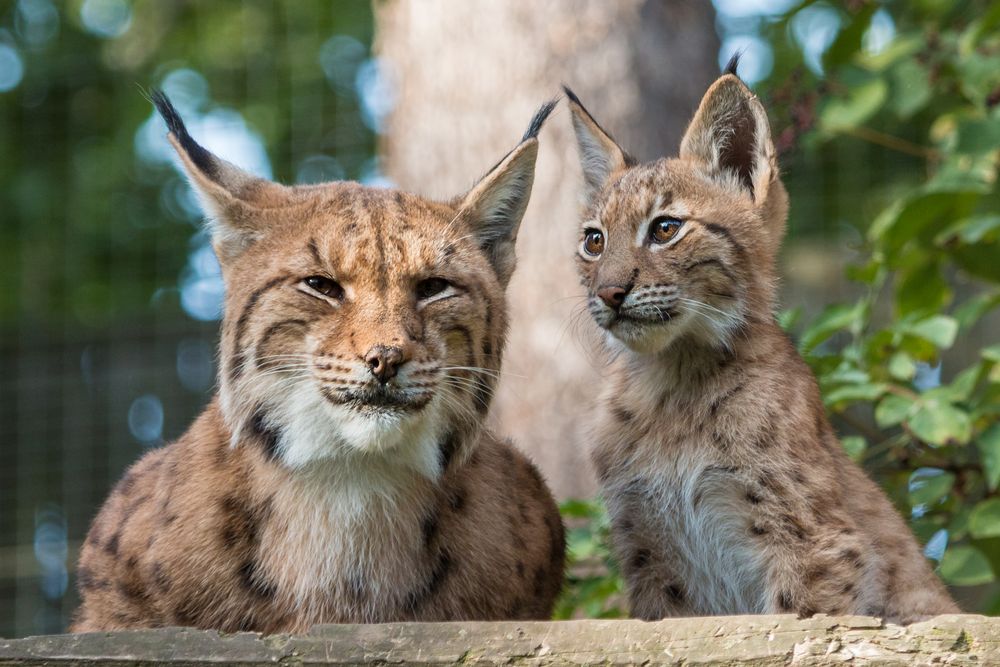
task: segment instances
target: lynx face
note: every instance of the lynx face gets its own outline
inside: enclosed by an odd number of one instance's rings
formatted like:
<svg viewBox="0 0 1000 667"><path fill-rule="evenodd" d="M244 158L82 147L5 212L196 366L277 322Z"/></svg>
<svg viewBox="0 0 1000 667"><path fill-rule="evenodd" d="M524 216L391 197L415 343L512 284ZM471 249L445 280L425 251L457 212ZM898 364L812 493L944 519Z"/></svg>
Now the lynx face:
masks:
<svg viewBox="0 0 1000 667"><path fill-rule="evenodd" d="M588 307L595 321L615 340L640 353L657 353L685 335L709 345L725 345L744 325L747 316L772 300L774 258L783 230L786 196L777 175L765 112L736 76L723 77L708 95L682 144L680 157L638 165L601 128L572 93L568 91L587 184L587 206L580 229L576 264L589 295ZM742 133L721 123L740 126ZM749 132L750 140L737 140Z"/></svg>
<svg viewBox="0 0 1000 667"><path fill-rule="evenodd" d="M213 243L223 268L227 292L222 341L221 403L234 444L256 439L270 456L294 467L332 457L381 454L433 478L443 469L439 444L479 426L486 412L499 369L505 326L504 290L512 272L514 236L530 195L537 144L535 137L552 105L543 106L519 145L465 195L443 204L393 190L368 188L349 182L290 188L254 177L202 149L189 135L168 100L160 94L155 100L170 129L170 136L212 222Z"/></svg>

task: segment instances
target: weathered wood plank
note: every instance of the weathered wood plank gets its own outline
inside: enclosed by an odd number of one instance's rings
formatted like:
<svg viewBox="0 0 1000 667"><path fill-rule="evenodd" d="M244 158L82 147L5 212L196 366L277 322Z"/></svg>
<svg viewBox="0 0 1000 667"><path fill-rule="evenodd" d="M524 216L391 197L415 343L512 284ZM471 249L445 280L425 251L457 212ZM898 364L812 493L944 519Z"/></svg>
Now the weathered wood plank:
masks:
<svg viewBox="0 0 1000 667"><path fill-rule="evenodd" d="M227 635L181 628L93 634L44 636L0 641L0 665L322 665L598 665L819 665L848 663L852 665L1000 665L1000 619L968 615L941 616L909 627L886 625L874 618L819 616L801 621L792 616L755 616L676 619L652 623L636 621L604 621L468 623L419 623L318 626L305 636L264 636L248 633Z"/></svg>

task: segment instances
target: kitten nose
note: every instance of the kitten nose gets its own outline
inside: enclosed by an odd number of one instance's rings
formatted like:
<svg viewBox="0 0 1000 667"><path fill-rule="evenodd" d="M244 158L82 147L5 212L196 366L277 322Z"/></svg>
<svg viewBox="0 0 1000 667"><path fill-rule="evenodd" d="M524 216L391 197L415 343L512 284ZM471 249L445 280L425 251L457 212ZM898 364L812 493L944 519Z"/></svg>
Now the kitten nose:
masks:
<svg viewBox="0 0 1000 667"><path fill-rule="evenodd" d="M628 289L618 285L608 285L598 289L597 294L604 302L609 307L617 311L623 303L625 298L628 293Z"/></svg>
<svg viewBox="0 0 1000 667"><path fill-rule="evenodd" d="M384 384L397 375L398 368L406 361L402 349L398 347L391 347L380 345L375 345L368 352L365 357L369 370L380 383Z"/></svg>

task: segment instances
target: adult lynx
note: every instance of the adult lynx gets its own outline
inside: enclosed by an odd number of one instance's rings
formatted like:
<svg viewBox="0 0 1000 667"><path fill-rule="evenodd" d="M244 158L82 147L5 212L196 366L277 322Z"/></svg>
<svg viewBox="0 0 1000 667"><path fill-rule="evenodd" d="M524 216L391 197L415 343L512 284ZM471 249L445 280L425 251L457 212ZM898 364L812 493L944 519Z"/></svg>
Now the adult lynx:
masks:
<svg viewBox="0 0 1000 667"><path fill-rule="evenodd" d="M78 580L83 602L72 630L79 632L182 624L228 631L296 632L317 623L416 620L548 618L562 582L564 539L558 510L533 464L482 426L500 367L506 325L504 289L514 267L513 242L531 191L539 130L552 105L541 108L521 142L465 195L443 204L394 190L343 183L288 188L250 175L209 153L192 139L166 97L153 98L170 129L170 137L206 210L227 289L218 395L180 440L144 456L117 485L93 524L81 554Z"/></svg>

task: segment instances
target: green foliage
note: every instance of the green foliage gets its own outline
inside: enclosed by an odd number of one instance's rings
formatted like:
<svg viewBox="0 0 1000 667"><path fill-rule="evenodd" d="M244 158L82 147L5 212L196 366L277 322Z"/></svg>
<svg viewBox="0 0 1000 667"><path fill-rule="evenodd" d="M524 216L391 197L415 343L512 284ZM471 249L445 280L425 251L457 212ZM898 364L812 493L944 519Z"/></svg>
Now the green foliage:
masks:
<svg viewBox="0 0 1000 667"><path fill-rule="evenodd" d="M890 3L898 34L880 53L867 52L857 40L850 48L831 48L824 59L823 88L830 92L819 105L810 138L816 150L853 137L877 145L881 151L919 157L922 169L892 173L894 198L885 198L886 189L857 194L882 209L864 224L864 260L847 271L861 287L861 296L852 303L831 305L800 332L799 347L817 374L829 412L855 434L843 440L850 453L876 473L905 510L910 509L918 537L940 535L947 541L938 572L952 586L989 584L1000 569L1000 551L988 541L1000 535L1000 349L992 345L971 358L950 352L957 339L984 335L997 339L996 331L984 331L979 322L1000 304L1000 218L997 214L997 159L1000 146L1000 8L974 1L958 16L948 3ZM869 24L876 3L852 3L860 9L841 12L841 35L862 33Z"/></svg>
<svg viewBox="0 0 1000 667"><path fill-rule="evenodd" d="M555 612L555 619L562 620L577 618L616 618L625 616L623 608L623 585L615 562L611 556L609 544L609 523L605 507L600 499L590 501L570 500L563 503L560 510L567 527L567 579Z"/></svg>

